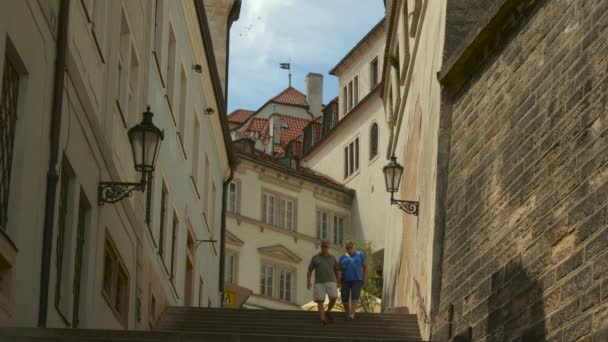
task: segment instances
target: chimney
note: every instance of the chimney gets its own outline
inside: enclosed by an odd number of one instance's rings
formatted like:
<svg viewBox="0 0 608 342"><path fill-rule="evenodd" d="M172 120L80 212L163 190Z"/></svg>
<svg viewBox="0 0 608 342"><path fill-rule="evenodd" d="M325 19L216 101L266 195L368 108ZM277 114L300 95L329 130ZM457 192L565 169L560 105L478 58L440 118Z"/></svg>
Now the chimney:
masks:
<svg viewBox="0 0 608 342"><path fill-rule="evenodd" d="M323 75L316 73L309 73L306 78L306 98L309 105L309 111L313 114L314 118L316 118L322 115L321 110L322 105L323 101Z"/></svg>
<svg viewBox="0 0 608 342"><path fill-rule="evenodd" d="M267 153L271 156L273 156L273 149L274 145L280 145L281 125L280 114L275 113L270 116L268 124L269 124L269 139Z"/></svg>

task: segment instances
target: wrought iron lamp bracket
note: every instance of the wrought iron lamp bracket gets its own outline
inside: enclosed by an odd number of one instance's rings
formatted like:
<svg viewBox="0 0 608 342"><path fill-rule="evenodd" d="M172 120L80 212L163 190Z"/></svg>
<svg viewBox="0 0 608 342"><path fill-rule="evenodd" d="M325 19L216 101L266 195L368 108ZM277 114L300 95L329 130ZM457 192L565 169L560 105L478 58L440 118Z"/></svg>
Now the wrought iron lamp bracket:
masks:
<svg viewBox="0 0 608 342"><path fill-rule="evenodd" d="M144 176L140 182L100 182L98 188L98 201L100 206L107 203L112 204L118 202L124 198L131 197L133 191L145 191L146 187L146 180Z"/></svg>
<svg viewBox="0 0 608 342"><path fill-rule="evenodd" d="M419 210L419 202L415 201L411 201L394 199L392 193L391 196L391 204L394 205L398 205L400 209L411 215L418 216Z"/></svg>

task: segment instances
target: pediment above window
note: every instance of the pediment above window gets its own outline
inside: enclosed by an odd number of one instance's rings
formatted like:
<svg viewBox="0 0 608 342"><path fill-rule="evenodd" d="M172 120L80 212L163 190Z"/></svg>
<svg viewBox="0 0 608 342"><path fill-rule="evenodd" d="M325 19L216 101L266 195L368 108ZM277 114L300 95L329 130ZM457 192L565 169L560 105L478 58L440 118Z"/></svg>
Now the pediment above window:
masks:
<svg viewBox="0 0 608 342"><path fill-rule="evenodd" d="M226 230L226 244L238 246L242 246L244 243L244 241L240 239L234 234L232 233L228 230Z"/></svg>
<svg viewBox="0 0 608 342"><path fill-rule="evenodd" d="M268 256L282 260L286 260L293 263L298 263L302 261L302 259L283 245L273 245L275 246L263 247L258 249L259 253Z"/></svg>

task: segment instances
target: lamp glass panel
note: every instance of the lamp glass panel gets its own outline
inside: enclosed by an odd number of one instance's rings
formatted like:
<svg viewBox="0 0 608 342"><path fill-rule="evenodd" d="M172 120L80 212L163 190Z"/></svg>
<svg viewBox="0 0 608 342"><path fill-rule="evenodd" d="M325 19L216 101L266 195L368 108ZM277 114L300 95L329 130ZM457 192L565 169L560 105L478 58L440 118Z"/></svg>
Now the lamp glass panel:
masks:
<svg viewBox="0 0 608 342"><path fill-rule="evenodd" d="M394 192L393 181L394 168L390 167L385 167L384 169L385 181L387 192Z"/></svg>
<svg viewBox="0 0 608 342"><path fill-rule="evenodd" d="M148 172L154 170L157 154L157 147L160 137L156 132L146 131L145 148L145 167Z"/></svg>
<svg viewBox="0 0 608 342"><path fill-rule="evenodd" d="M143 163L142 156L143 158L144 138L144 131L140 130L132 130L129 134L129 136L133 153L135 168L137 169Z"/></svg>
<svg viewBox="0 0 608 342"><path fill-rule="evenodd" d="M395 193L397 191L398 191L403 172L403 168L398 165L394 168L393 175L393 183Z"/></svg>

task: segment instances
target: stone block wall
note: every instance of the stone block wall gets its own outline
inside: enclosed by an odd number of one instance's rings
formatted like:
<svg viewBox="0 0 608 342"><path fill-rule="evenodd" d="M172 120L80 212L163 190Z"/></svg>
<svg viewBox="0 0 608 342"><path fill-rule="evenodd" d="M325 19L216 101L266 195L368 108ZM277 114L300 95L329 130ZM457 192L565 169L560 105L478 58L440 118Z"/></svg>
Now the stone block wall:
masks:
<svg viewBox="0 0 608 342"><path fill-rule="evenodd" d="M473 341L608 341L608 106L608 1L588 1L550 0L543 3L490 59L452 101L452 120L442 284L439 313L435 320L433 341L445 341L472 328Z"/></svg>

